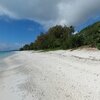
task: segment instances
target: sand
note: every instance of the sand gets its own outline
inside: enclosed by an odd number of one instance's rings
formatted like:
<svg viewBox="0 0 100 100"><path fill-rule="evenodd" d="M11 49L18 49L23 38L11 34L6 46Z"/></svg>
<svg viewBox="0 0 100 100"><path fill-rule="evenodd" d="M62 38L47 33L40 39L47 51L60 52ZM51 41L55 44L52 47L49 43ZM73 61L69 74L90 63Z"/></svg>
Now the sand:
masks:
<svg viewBox="0 0 100 100"><path fill-rule="evenodd" d="M77 50L72 50L74 51L66 50L59 50L57 51L43 52L27 51L17 52L11 56L7 57L2 61L4 62L6 67L2 70L0 72L0 100L100 100L100 51L97 50L79 49Z"/></svg>

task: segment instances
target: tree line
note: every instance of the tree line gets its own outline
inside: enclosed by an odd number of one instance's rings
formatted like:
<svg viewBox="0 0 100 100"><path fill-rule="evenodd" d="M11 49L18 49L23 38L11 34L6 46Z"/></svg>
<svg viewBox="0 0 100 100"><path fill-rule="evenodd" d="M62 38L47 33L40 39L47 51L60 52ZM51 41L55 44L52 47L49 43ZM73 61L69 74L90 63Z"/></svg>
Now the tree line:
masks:
<svg viewBox="0 0 100 100"><path fill-rule="evenodd" d="M100 49L100 22L98 22L85 28L83 30L76 34L73 34L75 31L73 26L68 27L65 25L66 26L57 25L53 27L50 28L47 32L43 33L40 34L35 41L29 44L24 45L21 49L20 47L20 50L46 50L51 49L49 50L58 49L69 49L76 48L81 46L88 45L92 47L98 47L96 48Z"/></svg>

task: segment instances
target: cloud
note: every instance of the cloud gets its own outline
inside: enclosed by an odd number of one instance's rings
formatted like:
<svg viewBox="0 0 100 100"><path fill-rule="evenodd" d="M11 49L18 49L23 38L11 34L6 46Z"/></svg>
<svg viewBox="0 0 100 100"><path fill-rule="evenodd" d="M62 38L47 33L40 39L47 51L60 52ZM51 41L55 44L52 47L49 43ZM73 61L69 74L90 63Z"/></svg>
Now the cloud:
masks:
<svg viewBox="0 0 100 100"><path fill-rule="evenodd" d="M8 16L12 18L16 18L16 15L15 15L10 11L6 8L1 5L0 6L0 16Z"/></svg>
<svg viewBox="0 0 100 100"><path fill-rule="evenodd" d="M34 32L34 28L33 27L29 27L28 30L29 31L30 31Z"/></svg>
<svg viewBox="0 0 100 100"><path fill-rule="evenodd" d="M4 14L9 16L13 18L22 19L29 19L34 20L38 22L47 27L48 27L52 25L58 24L62 24L75 25L80 23L84 21L90 17L91 16L96 17L94 16L99 15L100 11L100 0L0 0L0 15L4 15Z"/></svg>
<svg viewBox="0 0 100 100"><path fill-rule="evenodd" d="M23 46L23 44L17 43L10 44L8 43L0 43L0 51L9 50L15 50L16 48L16 50Z"/></svg>

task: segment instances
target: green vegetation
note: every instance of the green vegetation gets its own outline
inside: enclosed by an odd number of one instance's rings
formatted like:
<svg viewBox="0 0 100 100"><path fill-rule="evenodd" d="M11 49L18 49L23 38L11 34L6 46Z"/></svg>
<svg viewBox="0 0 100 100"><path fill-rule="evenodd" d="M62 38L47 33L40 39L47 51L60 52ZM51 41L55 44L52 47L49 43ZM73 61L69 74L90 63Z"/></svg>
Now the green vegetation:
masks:
<svg viewBox="0 0 100 100"><path fill-rule="evenodd" d="M98 22L94 24L90 26L89 26L83 30L79 33L84 39L84 44L86 45L90 45L92 47L96 47L97 44L100 43L100 22Z"/></svg>
<svg viewBox="0 0 100 100"><path fill-rule="evenodd" d="M34 42L30 44L26 44L25 46L20 49L21 50L50 50L65 49L69 49L76 48L81 46L88 45L92 47L98 47L96 48L100 49L100 22L98 22L92 25L87 27L78 33L77 34L73 34L74 32L74 27L72 26L69 27L65 26L57 25L51 28L45 33L41 33Z"/></svg>
<svg viewBox="0 0 100 100"><path fill-rule="evenodd" d="M96 47L100 50L100 43L97 43Z"/></svg>

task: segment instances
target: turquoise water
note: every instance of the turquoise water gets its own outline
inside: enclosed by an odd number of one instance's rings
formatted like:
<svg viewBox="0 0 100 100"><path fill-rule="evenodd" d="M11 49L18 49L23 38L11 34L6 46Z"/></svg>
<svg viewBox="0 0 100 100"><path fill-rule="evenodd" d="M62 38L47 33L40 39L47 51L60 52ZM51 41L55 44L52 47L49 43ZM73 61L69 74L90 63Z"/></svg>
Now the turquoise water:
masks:
<svg viewBox="0 0 100 100"><path fill-rule="evenodd" d="M10 51L0 51L0 74L1 72L1 71L5 70L7 67L6 62L5 64L4 58L5 58L15 53L16 52Z"/></svg>
<svg viewBox="0 0 100 100"><path fill-rule="evenodd" d="M15 53L12 51L0 51L0 58L3 58L11 55Z"/></svg>

